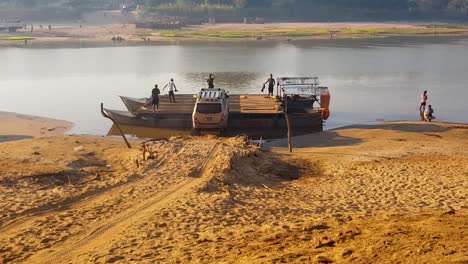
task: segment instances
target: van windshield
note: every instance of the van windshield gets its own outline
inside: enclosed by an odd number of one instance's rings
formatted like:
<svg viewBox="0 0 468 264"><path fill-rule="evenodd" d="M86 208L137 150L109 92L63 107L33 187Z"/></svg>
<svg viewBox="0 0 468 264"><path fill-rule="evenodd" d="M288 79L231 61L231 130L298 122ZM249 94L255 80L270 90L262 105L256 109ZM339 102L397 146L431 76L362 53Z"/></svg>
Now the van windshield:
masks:
<svg viewBox="0 0 468 264"><path fill-rule="evenodd" d="M214 114L222 112L221 104L215 104L217 103L211 104L206 104L201 103L203 104L197 104L197 109L195 110L199 113L206 114Z"/></svg>

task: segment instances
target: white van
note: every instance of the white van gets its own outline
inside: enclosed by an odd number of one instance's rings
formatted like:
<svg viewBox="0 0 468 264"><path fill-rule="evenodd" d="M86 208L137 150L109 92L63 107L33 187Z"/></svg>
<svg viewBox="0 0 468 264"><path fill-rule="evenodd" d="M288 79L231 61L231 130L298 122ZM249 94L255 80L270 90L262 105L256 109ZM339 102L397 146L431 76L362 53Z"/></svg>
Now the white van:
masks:
<svg viewBox="0 0 468 264"><path fill-rule="evenodd" d="M229 96L225 90L217 88L202 88L198 95L192 116L193 128L198 129L224 129L228 126L229 104Z"/></svg>

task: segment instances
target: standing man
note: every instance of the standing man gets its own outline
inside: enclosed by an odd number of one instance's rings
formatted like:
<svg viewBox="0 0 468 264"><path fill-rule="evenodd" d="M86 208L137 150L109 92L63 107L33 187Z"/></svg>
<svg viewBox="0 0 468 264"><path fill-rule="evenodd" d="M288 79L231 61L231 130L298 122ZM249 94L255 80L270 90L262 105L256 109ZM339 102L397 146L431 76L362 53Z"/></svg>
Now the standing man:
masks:
<svg viewBox="0 0 468 264"><path fill-rule="evenodd" d="M268 83L268 96L274 96L274 86L276 83L275 79L274 79L272 74L270 74L270 78L263 84L262 92L264 88L267 83Z"/></svg>
<svg viewBox="0 0 468 264"><path fill-rule="evenodd" d="M420 107L419 109L421 114L424 113L425 110L428 97L427 94L427 89L426 92L425 90L421 96L421 100Z"/></svg>
<svg viewBox="0 0 468 264"><path fill-rule="evenodd" d="M141 109L145 109L146 107L147 106L151 104L153 107L153 112L159 111L159 97L160 91L157 84L156 83L154 87L152 90L150 99L146 104L141 107Z"/></svg>
<svg viewBox="0 0 468 264"><path fill-rule="evenodd" d="M209 77L207 80L207 84L208 88L213 89L214 87L214 80L215 76L211 73L210 72Z"/></svg>
<svg viewBox="0 0 468 264"><path fill-rule="evenodd" d="M178 91L175 84L173 79L171 78L170 82L166 84L163 88L163 92L167 86L168 87L168 91L169 99L170 102L176 103L175 99L175 95L174 92L178 92Z"/></svg>
<svg viewBox="0 0 468 264"><path fill-rule="evenodd" d="M153 88L152 93L152 98L153 112L156 112L156 109L159 113L159 97L160 91L157 84L155 84L155 88Z"/></svg>

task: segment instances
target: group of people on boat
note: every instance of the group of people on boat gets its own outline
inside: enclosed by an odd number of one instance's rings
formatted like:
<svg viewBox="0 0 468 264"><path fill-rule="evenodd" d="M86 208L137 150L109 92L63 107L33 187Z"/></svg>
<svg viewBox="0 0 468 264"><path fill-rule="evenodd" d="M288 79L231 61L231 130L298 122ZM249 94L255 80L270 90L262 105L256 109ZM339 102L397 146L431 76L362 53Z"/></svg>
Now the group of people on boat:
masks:
<svg viewBox="0 0 468 264"><path fill-rule="evenodd" d="M161 92L157 84L156 83L154 87L152 90L150 99L146 104L142 106L143 109L150 105L154 106L153 107L153 112L159 112L159 105L160 101L159 96ZM163 91L167 88L168 88L168 92L169 102L172 103L176 103L175 94L175 92L179 92L178 91L173 78L171 78L169 82L163 87ZM215 77L211 72L206 82L208 88L214 88L214 81Z"/></svg>
<svg viewBox="0 0 468 264"><path fill-rule="evenodd" d="M422 120L427 122L431 122L432 119L435 119L434 112L434 110L430 104L428 106L427 103L428 99L427 90L423 92L423 93L421 96L421 100L419 109L421 118Z"/></svg>
<svg viewBox="0 0 468 264"><path fill-rule="evenodd" d="M422 122L423 121L430 122L435 119L434 112L432 105L428 104L428 96L427 90L422 93L419 109ZM161 92L157 84L156 83L151 93L151 97L147 103L141 107L143 109L150 105L154 106L153 107L153 112L159 112L159 108L160 100L159 96ZM173 78L171 78L169 82L163 87L163 91L168 87L168 95L170 103L176 103L175 94L178 91ZM274 96L274 88L276 81L271 73L270 76L263 84L261 91L263 92L268 84L268 96ZM214 88L214 81L215 77L214 74L210 73L206 81L207 88Z"/></svg>
<svg viewBox="0 0 468 264"><path fill-rule="evenodd" d="M156 83L154 87L152 90L150 100L141 108L145 108L149 105L153 105L153 112L159 112L159 102L160 104L159 96L161 92L157 84ZM175 96L175 92L179 92L178 91L173 78L171 78L171 79L163 88L163 92L167 87L168 89L168 94L170 103L176 103Z"/></svg>
<svg viewBox="0 0 468 264"><path fill-rule="evenodd" d="M152 105L153 108L153 112L159 112L159 105L160 101L159 96L161 92L157 84L156 83L153 89L152 88L151 96L149 100L146 104L142 106L142 109L146 108L147 106ZM173 78L163 87L163 91L168 87L168 95L170 103L176 103L175 94L178 91ZM270 76L267 80L263 85L262 93L268 83L268 96L274 96L274 88L276 81L271 73ZM215 78L214 74L210 73L206 81L207 88L215 88L214 81Z"/></svg>

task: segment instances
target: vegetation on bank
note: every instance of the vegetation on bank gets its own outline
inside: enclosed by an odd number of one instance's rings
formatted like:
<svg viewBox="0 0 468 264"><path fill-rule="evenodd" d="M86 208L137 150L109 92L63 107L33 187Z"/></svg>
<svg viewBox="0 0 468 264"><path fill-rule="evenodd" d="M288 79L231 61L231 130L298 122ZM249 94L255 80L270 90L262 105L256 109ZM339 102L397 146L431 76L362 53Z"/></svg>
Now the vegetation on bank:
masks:
<svg viewBox="0 0 468 264"><path fill-rule="evenodd" d="M434 25L421 28L352 28L330 29L324 29L320 28L314 29L279 29L257 30L182 30L160 31L159 35L163 37L172 38L216 39L235 39L258 38L280 38L309 37L320 36L329 37L332 35L335 37L339 36L352 37L366 37L370 38L374 37L397 36L413 36L436 35L459 35L468 34L468 27L459 26L443 27Z"/></svg>
<svg viewBox="0 0 468 264"><path fill-rule="evenodd" d="M159 16L209 17L226 18L261 17L271 20L291 21L295 20L308 21L349 20L364 19L371 20L388 19L386 20L449 17L468 18L468 0L123 0L117 1L111 0L0 0L0 9L31 10L52 10L58 14L62 13L71 14L96 10L117 9L133 10L140 8L147 13Z"/></svg>
<svg viewBox="0 0 468 264"><path fill-rule="evenodd" d="M25 36L0 36L0 40L13 41L20 41L31 40L35 39L33 37Z"/></svg>

